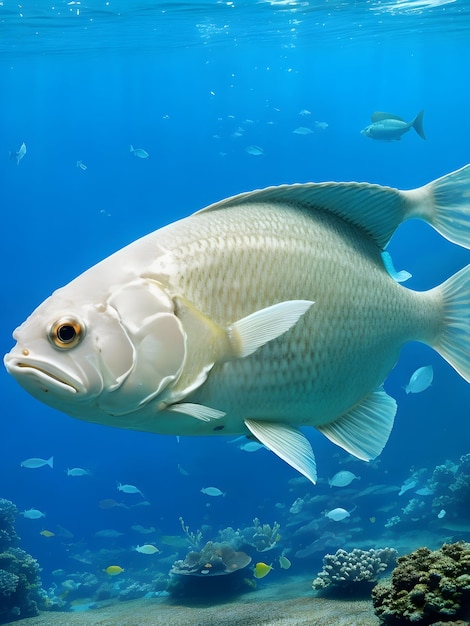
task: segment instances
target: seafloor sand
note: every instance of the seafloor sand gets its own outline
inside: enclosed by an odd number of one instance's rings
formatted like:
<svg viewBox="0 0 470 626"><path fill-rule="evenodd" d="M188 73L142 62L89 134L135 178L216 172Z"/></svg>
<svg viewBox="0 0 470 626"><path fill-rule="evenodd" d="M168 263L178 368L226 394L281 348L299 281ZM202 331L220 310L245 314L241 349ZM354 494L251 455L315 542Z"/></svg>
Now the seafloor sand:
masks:
<svg viewBox="0 0 470 626"><path fill-rule="evenodd" d="M315 597L312 591L306 596L305 583L298 580L287 585L268 587L253 593L246 594L234 601L208 606L184 604L168 599L147 599L123 602L79 613L43 613L39 616L14 622L15 626L272 626L296 626L300 625L319 626L377 626L381 622L375 617L371 601L364 600L352 601L327 599Z"/></svg>

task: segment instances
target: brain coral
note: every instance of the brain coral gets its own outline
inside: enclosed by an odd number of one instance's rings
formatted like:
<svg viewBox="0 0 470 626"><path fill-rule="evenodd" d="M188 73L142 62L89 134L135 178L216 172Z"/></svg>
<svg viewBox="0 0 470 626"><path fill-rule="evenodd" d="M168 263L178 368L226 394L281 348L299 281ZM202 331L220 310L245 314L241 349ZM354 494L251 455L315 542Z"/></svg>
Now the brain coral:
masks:
<svg viewBox="0 0 470 626"><path fill-rule="evenodd" d="M438 550L432 551L425 547L420 548L408 555L398 558L398 565L393 571L391 580L381 582L372 590L372 598L376 614L387 625L405 625L410 623L424 625L434 624L439 621L444 622L470 618L470 544L465 542L445 544Z"/></svg>

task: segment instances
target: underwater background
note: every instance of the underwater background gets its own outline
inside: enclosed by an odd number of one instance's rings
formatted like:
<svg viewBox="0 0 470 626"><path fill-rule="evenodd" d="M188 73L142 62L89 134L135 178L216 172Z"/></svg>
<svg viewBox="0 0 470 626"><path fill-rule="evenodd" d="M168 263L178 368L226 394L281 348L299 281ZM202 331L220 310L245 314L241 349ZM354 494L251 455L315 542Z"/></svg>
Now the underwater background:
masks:
<svg viewBox="0 0 470 626"><path fill-rule="evenodd" d="M12 332L51 292L132 240L221 199L240 192L283 183L334 180L367 181L402 188L415 188L470 162L468 119L470 107L470 3L462 0L192 2L58 1L0 1L0 147L2 295L0 342L3 355L13 346ZM317 459L319 481L315 487L267 450L245 451L234 437L176 438L109 428L72 419L35 401L1 368L0 377L2 404L0 426L0 498L11 500L22 513L34 507L46 515L38 519L16 518L21 547L40 562L42 586L52 602L61 599L63 610L95 601L97 587L108 584L111 599L133 586L133 597L142 597L157 576L165 577L175 559L183 559L190 546L183 526L202 531L202 543L220 540L220 531L252 528L255 520L279 528L270 551L249 556L270 565L283 554L292 563L288 570L277 565L257 586L275 585L301 575L309 592L327 551L394 547L401 553L426 545L431 548L470 537L470 387L430 347L408 343L384 387L399 403L394 429L382 455L371 463L357 461L311 428L307 432ZM397 269L412 273L405 287L422 291L433 287L470 262L469 252L449 243L420 221L402 225L388 248ZM425 141L411 129L400 141L380 142L361 135L374 111L386 111L410 121L424 108ZM420 393L404 393L412 373L423 365L433 367L433 384ZM330 486L327 481L343 469L359 477L346 487ZM30 470L20 465L25 459L54 457L53 465ZM345 520L330 520L324 513L340 507L351 513ZM134 549L143 543L158 546L158 554L141 554ZM28 151L19 162L8 157L24 143ZM125 570L111 582L105 568L116 565ZM135 485L141 493L122 493L117 484ZM215 486L224 495L210 496L200 490ZM72 467L88 470L84 476L66 475ZM130 146L147 152L149 159L130 151ZM90 574L98 581L84 590Z"/></svg>

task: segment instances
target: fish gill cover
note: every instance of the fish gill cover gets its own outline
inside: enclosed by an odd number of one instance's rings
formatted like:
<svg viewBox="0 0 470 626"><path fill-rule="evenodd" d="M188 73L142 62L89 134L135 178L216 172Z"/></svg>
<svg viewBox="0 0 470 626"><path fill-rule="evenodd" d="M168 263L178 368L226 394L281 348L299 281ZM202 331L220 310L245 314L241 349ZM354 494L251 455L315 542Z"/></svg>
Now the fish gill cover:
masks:
<svg viewBox="0 0 470 626"><path fill-rule="evenodd" d="M11 332L43 299L100 260L139 237L230 195L273 185L313 181L367 181L404 189L416 188L470 162L466 135L470 90L462 79L469 64L470 5L466 1L190 3L62 2L47 7L43 2L18 3L0 2L1 42L0 179L2 183L2 353L12 348ZM469 387L435 352L420 343L409 343L385 383L385 391L397 400L398 412L387 446L377 459L368 463L355 459L309 428L305 432L314 447L319 470L315 487L263 447L245 447L250 440L233 437L187 438L120 430L74 420L32 399L2 370L1 497L13 501L19 512L15 524L20 547L40 562L45 603L54 608L92 607L108 598L128 599L167 592L170 569L191 552L202 554L207 543L220 544L274 568L264 579L255 579L251 564L228 576L210 576L206 582L239 576L236 592L282 586L292 576L300 576L300 593L311 594L311 580L321 571L324 555L344 551L395 548L401 555L424 545L434 551L445 541L467 540L470 532ZM403 287L423 292L439 284L470 262L468 252L446 242L422 222L404 223L387 248L396 270L412 274ZM411 129L395 141L373 140L360 134L376 111L385 111L408 122L424 108L425 141ZM432 366L432 384L418 393L404 393L413 373L423 366ZM346 485L328 484L339 471L350 471L357 479ZM20 466L24 460L53 458L53 466ZM337 508L349 513L342 519L326 515ZM293 564L285 571L278 563L283 555ZM225 495L210 496L200 490L210 487ZM117 576L105 573L110 566L122 569ZM147 544L158 550L135 550Z"/></svg>

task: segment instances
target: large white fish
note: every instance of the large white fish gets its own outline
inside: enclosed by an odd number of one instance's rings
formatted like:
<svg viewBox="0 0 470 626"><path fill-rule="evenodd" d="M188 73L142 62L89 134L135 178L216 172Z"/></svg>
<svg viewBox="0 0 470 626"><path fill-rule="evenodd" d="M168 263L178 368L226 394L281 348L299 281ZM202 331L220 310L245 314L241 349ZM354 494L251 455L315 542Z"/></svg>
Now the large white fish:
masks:
<svg viewBox="0 0 470 626"><path fill-rule="evenodd" d="M51 406L83 420L125 428L175 435L248 434L253 436L313 482L317 473L312 448L298 427L313 425L332 441L360 459L369 460L381 453L393 426L397 403L381 388L404 343L413 339L433 346L468 382L470 378L470 265L428 293L419 293L403 288L386 271L381 253L397 227L407 218L425 219L449 240L470 247L470 169L469 165L418 189L405 191L363 183L313 183L275 187L234 196L152 233L110 256L49 297L14 333L17 344L5 358L6 368L29 393Z"/></svg>

